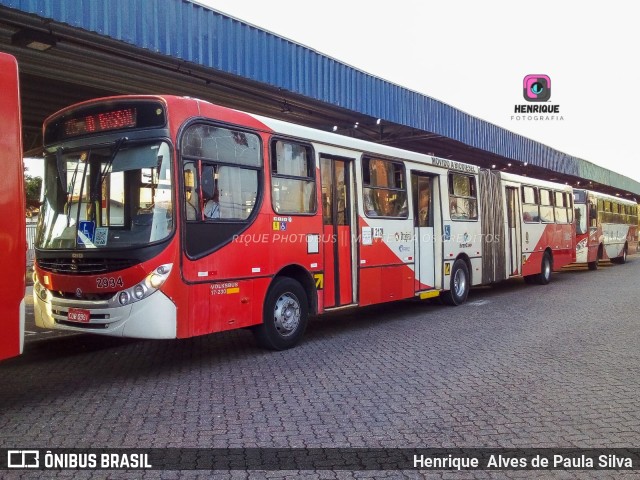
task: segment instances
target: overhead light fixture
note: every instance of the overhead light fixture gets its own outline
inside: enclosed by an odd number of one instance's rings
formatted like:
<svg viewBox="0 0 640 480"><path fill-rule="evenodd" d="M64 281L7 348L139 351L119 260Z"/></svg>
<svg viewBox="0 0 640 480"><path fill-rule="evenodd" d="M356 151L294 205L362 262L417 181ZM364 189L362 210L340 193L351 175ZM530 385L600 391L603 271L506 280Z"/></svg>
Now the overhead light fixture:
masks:
<svg viewBox="0 0 640 480"><path fill-rule="evenodd" d="M11 40L12 44L15 45L24 47L39 51L45 51L56 45L57 42L55 36L49 33L28 29L22 29L12 35Z"/></svg>
<svg viewBox="0 0 640 480"><path fill-rule="evenodd" d="M497 168L496 167L496 164L492 164L491 167L493 169Z"/></svg>
<svg viewBox="0 0 640 480"><path fill-rule="evenodd" d="M528 162L525 161L523 164L524 166L528 166Z"/></svg>
<svg viewBox="0 0 640 480"><path fill-rule="evenodd" d="M508 163L507 166L510 167L513 165L510 163Z"/></svg>
<svg viewBox="0 0 640 480"><path fill-rule="evenodd" d="M376 122L376 125L380 125L381 123L381 118L378 118Z"/></svg>
<svg viewBox="0 0 640 480"><path fill-rule="evenodd" d="M335 132L338 130L338 126L336 125L334 125L332 129L334 133Z"/></svg>

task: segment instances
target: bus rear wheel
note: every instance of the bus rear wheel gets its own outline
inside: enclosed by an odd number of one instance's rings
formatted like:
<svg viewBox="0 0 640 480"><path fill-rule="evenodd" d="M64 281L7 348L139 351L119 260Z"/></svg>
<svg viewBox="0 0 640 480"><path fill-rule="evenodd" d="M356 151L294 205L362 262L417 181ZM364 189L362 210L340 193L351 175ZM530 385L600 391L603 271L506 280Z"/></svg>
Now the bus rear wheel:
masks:
<svg viewBox="0 0 640 480"><path fill-rule="evenodd" d="M282 277L275 280L270 288L265 300L263 315L263 323L252 328L258 344L262 347L273 350L283 350L291 348L299 342L305 331L308 321L308 303L306 293L300 284L291 278Z"/></svg>
<svg viewBox="0 0 640 480"><path fill-rule="evenodd" d="M627 244L624 245L623 251L621 256L613 259L611 260L613 263L622 264L626 263L627 259Z"/></svg>
<svg viewBox="0 0 640 480"><path fill-rule="evenodd" d="M551 278L552 268L552 260L551 256L548 252L544 252L541 264L541 272L535 276L535 282L541 285L546 285L550 282Z"/></svg>
<svg viewBox="0 0 640 480"><path fill-rule="evenodd" d="M460 305L466 301L470 288L470 277L468 267L464 260L458 258L453 265L450 278L450 289L444 293L441 297L444 303L454 306Z"/></svg>

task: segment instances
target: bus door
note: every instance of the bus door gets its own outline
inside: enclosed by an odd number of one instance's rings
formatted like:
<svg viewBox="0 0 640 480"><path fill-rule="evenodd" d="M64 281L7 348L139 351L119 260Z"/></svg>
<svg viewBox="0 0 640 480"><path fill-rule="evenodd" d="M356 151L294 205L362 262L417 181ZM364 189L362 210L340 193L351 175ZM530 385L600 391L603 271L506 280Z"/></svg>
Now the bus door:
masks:
<svg viewBox="0 0 640 480"><path fill-rule="evenodd" d="M320 155L322 193L323 233L324 277L324 308L331 308L354 303L353 294L353 280L352 257L353 252L352 239L352 196L350 168L352 162L347 159Z"/></svg>
<svg viewBox="0 0 640 480"><path fill-rule="evenodd" d="M522 273L521 264L522 253L521 234L520 210L518 188L506 186L506 192L507 214L507 260L509 268L509 276L519 275Z"/></svg>
<svg viewBox="0 0 640 480"><path fill-rule="evenodd" d="M24 332L25 306L26 242L26 216L23 169L18 68L15 58L0 52L0 88L2 92L0 99L0 151L2 151L2 165L3 173L0 177L0 250L3 256L3 272L0 276L0 290L2 294L0 305L0 360L22 353Z"/></svg>
<svg viewBox="0 0 640 480"><path fill-rule="evenodd" d="M413 171L411 176L414 212L414 230L415 292L435 288L435 264L434 211L433 178Z"/></svg>

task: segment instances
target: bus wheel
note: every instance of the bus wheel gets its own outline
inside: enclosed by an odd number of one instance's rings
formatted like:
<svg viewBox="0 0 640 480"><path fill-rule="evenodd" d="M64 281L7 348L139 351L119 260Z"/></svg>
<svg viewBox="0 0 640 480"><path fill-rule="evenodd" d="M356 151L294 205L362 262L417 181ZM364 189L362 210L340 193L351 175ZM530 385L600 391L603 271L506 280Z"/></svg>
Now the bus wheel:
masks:
<svg viewBox="0 0 640 480"><path fill-rule="evenodd" d="M627 259L627 245L625 244L623 251L621 256L611 260L613 262L618 264L622 264L626 263Z"/></svg>
<svg viewBox="0 0 640 480"><path fill-rule="evenodd" d="M290 278L283 277L275 280L269 291L265 300L263 315L263 323L253 327L254 336L261 347L273 350L283 350L293 347L298 343L305 331L308 320L308 306L307 297L304 290L299 283Z"/></svg>
<svg viewBox="0 0 640 480"><path fill-rule="evenodd" d="M599 261L602 257L602 245L600 245L598 249L596 260L592 262L588 262L588 269L591 270L597 270L598 268Z"/></svg>
<svg viewBox="0 0 640 480"><path fill-rule="evenodd" d="M459 259L454 262L451 273L450 280L450 289L442 294L443 302L449 305L456 306L465 302L468 296L470 285L470 278L468 268L466 264L462 259Z"/></svg>
<svg viewBox="0 0 640 480"><path fill-rule="evenodd" d="M542 259L541 266L541 271L536 277L536 283L541 285L545 285L549 283L551 279L552 267L552 261L551 257L548 252L545 252Z"/></svg>

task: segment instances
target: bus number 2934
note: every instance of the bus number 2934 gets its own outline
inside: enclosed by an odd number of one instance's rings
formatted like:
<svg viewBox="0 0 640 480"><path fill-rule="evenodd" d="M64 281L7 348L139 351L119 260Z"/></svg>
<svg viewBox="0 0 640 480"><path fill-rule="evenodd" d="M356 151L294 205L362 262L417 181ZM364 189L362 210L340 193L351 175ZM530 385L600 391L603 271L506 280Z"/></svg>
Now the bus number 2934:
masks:
<svg viewBox="0 0 640 480"><path fill-rule="evenodd" d="M124 285L122 277L98 277L96 280L96 284L97 288L110 288L123 287Z"/></svg>

